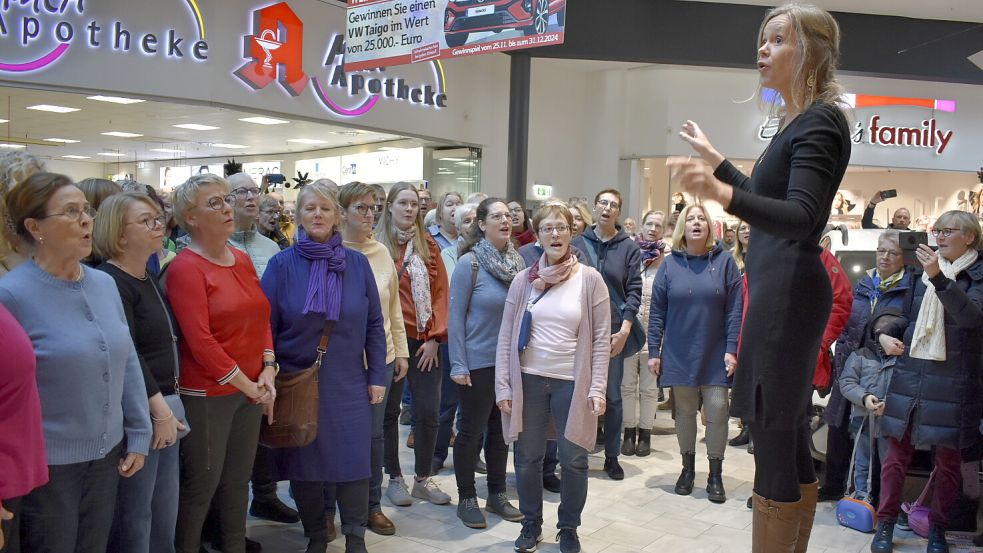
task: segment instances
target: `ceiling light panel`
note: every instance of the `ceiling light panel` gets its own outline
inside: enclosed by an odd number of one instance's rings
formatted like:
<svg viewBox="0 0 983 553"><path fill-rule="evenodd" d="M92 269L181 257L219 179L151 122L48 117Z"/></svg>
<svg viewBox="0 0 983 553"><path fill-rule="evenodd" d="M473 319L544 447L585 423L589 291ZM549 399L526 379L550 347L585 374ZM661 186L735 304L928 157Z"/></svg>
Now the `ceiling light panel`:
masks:
<svg viewBox="0 0 983 553"><path fill-rule="evenodd" d="M90 159L90 156L76 155L63 155L62 158L69 159L81 160L82 159Z"/></svg>
<svg viewBox="0 0 983 553"><path fill-rule="evenodd" d="M4 123L8 123L10 121L6 119L0 119L0 124Z"/></svg>
<svg viewBox="0 0 983 553"><path fill-rule="evenodd" d="M313 139L301 138L299 139L288 139L287 142L301 144L312 145L327 144L328 142L323 140Z"/></svg>
<svg viewBox="0 0 983 553"><path fill-rule="evenodd" d="M92 100L125 105L145 102L146 100L121 97L96 95L97 96L92 96L86 98Z"/></svg>
<svg viewBox="0 0 983 553"><path fill-rule="evenodd" d="M185 124L177 124L172 127L191 130L201 131L218 130L221 127L206 125L190 123Z"/></svg>
<svg viewBox="0 0 983 553"><path fill-rule="evenodd" d="M109 157L124 157L126 154L114 152L101 152L97 154L99 155Z"/></svg>
<svg viewBox="0 0 983 553"><path fill-rule="evenodd" d="M70 144L78 143L81 141L77 140L60 138L45 138L44 141L51 142Z"/></svg>
<svg viewBox="0 0 983 553"><path fill-rule="evenodd" d="M0 148L11 149L21 149L27 147L24 145L20 144L4 143L0 143Z"/></svg>
<svg viewBox="0 0 983 553"><path fill-rule="evenodd" d="M112 131L106 132L101 133L102 135L123 138L135 138L143 136L142 134L126 132L118 131Z"/></svg>
<svg viewBox="0 0 983 553"><path fill-rule="evenodd" d="M244 149L249 146L236 144L219 143L215 143L210 145L217 148L232 149Z"/></svg>
<svg viewBox="0 0 983 553"><path fill-rule="evenodd" d="M239 121L257 124L266 125L273 125L286 124L290 121L285 120L267 117L262 117L259 116L255 117L240 118Z"/></svg>
<svg viewBox="0 0 983 553"><path fill-rule="evenodd" d="M172 154L178 154L182 153L182 150L178 149L157 148L153 148L148 151L154 152Z"/></svg>
<svg viewBox="0 0 983 553"><path fill-rule="evenodd" d="M80 108L76 108L44 104L38 104L40 105L29 106L25 109L28 109L38 111L42 111L54 113L68 113L80 111Z"/></svg>

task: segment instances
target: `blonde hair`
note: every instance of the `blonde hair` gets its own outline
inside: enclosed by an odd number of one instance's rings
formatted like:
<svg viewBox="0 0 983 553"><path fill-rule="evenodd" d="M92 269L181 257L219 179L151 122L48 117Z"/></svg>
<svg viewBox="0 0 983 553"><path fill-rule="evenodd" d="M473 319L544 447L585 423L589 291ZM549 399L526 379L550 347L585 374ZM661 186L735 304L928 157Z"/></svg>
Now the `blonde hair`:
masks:
<svg viewBox="0 0 983 553"><path fill-rule="evenodd" d="M87 178L75 184L83 193L92 208L98 210L103 202L108 198L123 191L123 189L116 183L107 179L99 178Z"/></svg>
<svg viewBox="0 0 983 553"><path fill-rule="evenodd" d="M580 201L576 201L569 204L572 207L576 209L580 214L583 220L585 225L584 230L594 224L593 216L589 207L585 203Z"/></svg>
<svg viewBox="0 0 983 553"><path fill-rule="evenodd" d="M335 211L336 218L332 231L337 232L342 219L341 214L341 208L334 190L329 183L320 182L327 179L320 179L302 187L296 199L296 205L298 226L302 228L301 219L301 215L303 207L310 197L314 196L321 199L326 200L330 203Z"/></svg>
<svg viewBox="0 0 983 553"><path fill-rule="evenodd" d="M837 105L844 92L834 73L840 59L840 39L841 35L839 25L829 12L813 5L790 2L772 9L765 15L759 30L757 48L761 46L766 25L774 18L783 15L787 16L791 27L794 31L793 37L796 43L796 54L792 77L791 98L783 98L785 103L802 111L814 102ZM776 102L772 107L772 115L784 117L787 108L778 107Z"/></svg>
<svg viewBox="0 0 983 553"><path fill-rule="evenodd" d="M691 204L684 207L679 217L679 221L675 226L672 237L672 248L675 250L687 250L687 245L685 237L686 221L690 211L694 209L698 209L704 214L708 228L706 243L706 251L710 251L714 246L716 241L712 226L712 220L704 205L700 204Z"/></svg>
<svg viewBox="0 0 983 553"><path fill-rule="evenodd" d="M121 255L124 251L121 241L126 230L125 216L130 206L137 202L141 202L151 207L156 214L160 216L160 209L157 203L148 195L134 191L128 191L111 196L104 201L94 221L92 240L93 250L98 257L105 259L112 259Z"/></svg>
<svg viewBox="0 0 983 553"><path fill-rule="evenodd" d="M437 224L442 226L444 222L443 217L443 207L444 203L449 196L456 196L461 202L463 205L463 196L459 192L451 191L442 194L436 207L435 220Z"/></svg>
<svg viewBox="0 0 983 553"><path fill-rule="evenodd" d="M972 233L975 237L975 241L969 247L977 250L983 249L983 233L979 222L975 215L970 213L958 210L952 210L944 213L937 218L933 226L934 228L938 228L950 225L957 226L963 234Z"/></svg>
<svg viewBox="0 0 983 553"><path fill-rule="evenodd" d="M186 231L190 233L190 229L187 225L186 217L191 208L196 206L197 198L201 187L211 185L216 185L222 188L227 195L230 191L230 187L227 180L215 174L203 174L193 176L175 189L173 193L173 203L172 207L175 220Z"/></svg>
<svg viewBox="0 0 983 553"><path fill-rule="evenodd" d="M392 220L390 209L399 193L406 191L414 192L419 202L419 192L412 184L405 182L398 182L391 187L388 193L383 211L376 229L376 240L386 246L395 260L399 250L399 244L397 238L397 230ZM414 223L416 233L413 239L415 252L427 263L431 261L430 251L426 241L427 231L423 228L422 215L419 209Z"/></svg>

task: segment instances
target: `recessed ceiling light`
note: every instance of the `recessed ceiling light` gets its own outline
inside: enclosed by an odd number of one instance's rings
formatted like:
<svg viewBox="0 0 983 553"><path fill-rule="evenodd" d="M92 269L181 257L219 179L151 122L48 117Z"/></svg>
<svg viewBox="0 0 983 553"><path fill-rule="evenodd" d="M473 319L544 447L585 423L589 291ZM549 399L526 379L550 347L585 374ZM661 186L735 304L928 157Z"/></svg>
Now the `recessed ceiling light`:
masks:
<svg viewBox="0 0 983 553"><path fill-rule="evenodd" d="M98 95L87 97L87 99L92 100L112 103L121 104L131 104L144 102L146 100L121 97L111 96L105 96Z"/></svg>
<svg viewBox="0 0 983 553"><path fill-rule="evenodd" d="M273 125L284 124L289 123L289 121L275 118L256 116L258 117L252 117L242 118L238 119L243 122L265 125Z"/></svg>
<svg viewBox="0 0 983 553"><path fill-rule="evenodd" d="M63 155L62 158L71 159L90 159L90 156L76 155Z"/></svg>
<svg viewBox="0 0 983 553"><path fill-rule="evenodd" d="M58 138L45 138L44 141L61 143L70 144L79 143L80 141L78 140Z"/></svg>
<svg viewBox="0 0 983 553"><path fill-rule="evenodd" d="M459 166L469 166L473 165L473 162L467 161L463 161L459 162L454 163Z"/></svg>
<svg viewBox="0 0 983 553"><path fill-rule="evenodd" d="M445 161L457 161L455 162L465 161L465 158L445 157L441 158L437 158L440 160Z"/></svg>
<svg viewBox="0 0 983 553"><path fill-rule="evenodd" d="M210 145L217 148L234 149L244 149L249 146L236 144L218 143L214 143Z"/></svg>
<svg viewBox="0 0 983 553"><path fill-rule="evenodd" d="M173 154L177 154L182 153L182 150L178 149L157 148L153 148L148 151L155 152Z"/></svg>
<svg viewBox="0 0 983 553"><path fill-rule="evenodd" d="M173 127L191 130L201 131L216 130L220 129L220 127L190 123L186 124L179 124L173 125Z"/></svg>
<svg viewBox="0 0 983 553"><path fill-rule="evenodd" d="M396 147L392 147L386 146L388 147L382 147L378 149L381 151L399 151L404 149L402 148Z"/></svg>
<svg viewBox="0 0 983 553"><path fill-rule="evenodd" d="M8 123L10 121L6 119L0 119L0 124L4 123Z"/></svg>
<svg viewBox="0 0 983 553"><path fill-rule="evenodd" d="M126 132L116 131L111 131L109 132L105 132L101 133L102 135L109 136L124 138L134 138L143 136L142 134Z"/></svg>
<svg viewBox="0 0 983 553"><path fill-rule="evenodd" d="M328 142L323 140L302 138L300 139L288 139L287 142L303 144L312 145L325 144Z"/></svg>
<svg viewBox="0 0 983 553"><path fill-rule="evenodd" d="M332 131L332 134L340 135L345 136L357 136L361 134L359 131L355 130L347 130L345 131Z"/></svg>
<svg viewBox="0 0 983 553"><path fill-rule="evenodd" d="M17 149L21 149L27 147L24 145L20 144L4 143L0 143L0 148Z"/></svg>
<svg viewBox="0 0 983 553"><path fill-rule="evenodd" d="M25 109L27 109L57 113L67 113L79 111L81 110L79 108L75 108L43 104L38 105L29 106Z"/></svg>
<svg viewBox="0 0 983 553"><path fill-rule="evenodd" d="M126 154L114 152L99 152L98 155L110 157L124 157Z"/></svg>

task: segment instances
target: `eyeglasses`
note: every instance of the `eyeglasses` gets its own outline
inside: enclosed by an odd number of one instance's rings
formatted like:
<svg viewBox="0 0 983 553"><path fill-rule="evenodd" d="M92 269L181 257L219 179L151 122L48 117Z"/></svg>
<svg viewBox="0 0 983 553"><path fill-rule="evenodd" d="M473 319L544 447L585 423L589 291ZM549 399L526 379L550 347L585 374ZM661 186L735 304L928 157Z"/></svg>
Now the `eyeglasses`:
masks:
<svg viewBox="0 0 983 553"><path fill-rule="evenodd" d="M235 194L230 194L225 196L214 196L208 199L206 203L210 208L216 211L220 211L224 209L225 205L232 207L234 207L236 196Z"/></svg>
<svg viewBox="0 0 983 553"><path fill-rule="evenodd" d="M934 228L930 231L934 237L938 237L940 235L946 238L951 237L952 233L961 231L961 229L955 228L946 228L936 229Z"/></svg>
<svg viewBox="0 0 983 553"><path fill-rule="evenodd" d="M876 250L876 255L879 257L899 257L903 254L900 251L890 250L880 248Z"/></svg>
<svg viewBox="0 0 983 553"><path fill-rule="evenodd" d="M79 221L84 213L91 219L95 218L97 212L94 208L87 206L83 208L76 206L69 206L62 212L45 215L42 219L57 216L62 216L73 221Z"/></svg>
<svg viewBox="0 0 983 553"><path fill-rule="evenodd" d="M282 213L282 212L278 210L274 210L272 211L263 211L262 213L265 215L272 216L273 218L277 218L281 217Z"/></svg>
<svg viewBox="0 0 983 553"><path fill-rule="evenodd" d="M613 210L620 210L620 203L606 200L598 200L597 205L603 209L609 208Z"/></svg>
<svg viewBox="0 0 983 553"><path fill-rule="evenodd" d="M506 219L510 219L509 213L495 213L488 216L491 221L496 222L500 222Z"/></svg>
<svg viewBox="0 0 983 553"><path fill-rule="evenodd" d="M365 216L372 212L377 211L377 206L373 204L374 205L370 205L359 203L357 203L352 206L359 215Z"/></svg>
<svg viewBox="0 0 983 553"><path fill-rule="evenodd" d="M163 226L164 222L164 218L160 216L144 219L142 220L129 222L126 224L144 224L148 230L155 230Z"/></svg>
<svg viewBox="0 0 983 553"><path fill-rule="evenodd" d="M234 190L233 194L238 197L247 198L251 196L254 197L258 197L261 191L258 187L254 187L248 188L242 187Z"/></svg>
<svg viewBox="0 0 983 553"><path fill-rule="evenodd" d="M558 225L554 227L548 226L542 227L541 226L539 230L541 234L546 235L551 235L555 233L559 235L563 235L570 231L571 226L567 225Z"/></svg>
<svg viewBox="0 0 983 553"><path fill-rule="evenodd" d="M517 207L512 207L508 210L512 213L522 213L524 209L520 206L515 206Z"/></svg>

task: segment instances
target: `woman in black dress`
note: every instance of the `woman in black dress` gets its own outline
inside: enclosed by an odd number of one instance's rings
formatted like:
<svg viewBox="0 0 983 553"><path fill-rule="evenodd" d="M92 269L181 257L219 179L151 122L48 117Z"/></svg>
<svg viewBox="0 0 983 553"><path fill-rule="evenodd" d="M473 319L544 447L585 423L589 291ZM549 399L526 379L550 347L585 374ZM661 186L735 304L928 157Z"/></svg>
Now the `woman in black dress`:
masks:
<svg viewBox="0 0 983 553"><path fill-rule="evenodd" d="M768 11L759 33L758 66L761 86L778 91L784 103L777 108L783 126L763 153L749 179L715 150L697 124L687 120L680 135L705 161L675 158L667 163L687 193L721 203L726 210L755 228L746 261L749 301L735 379L732 415L750 422L755 441L756 472L754 485L753 552L804 552L807 548L815 511L818 486L809 449L809 430L806 418L818 350L832 302L831 284L820 258L819 240L850 157L851 147L849 125L837 103L842 91L833 74L839 55L839 27L826 11L809 6L787 5Z"/></svg>

